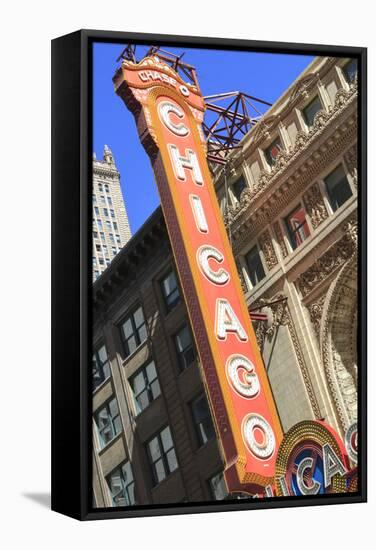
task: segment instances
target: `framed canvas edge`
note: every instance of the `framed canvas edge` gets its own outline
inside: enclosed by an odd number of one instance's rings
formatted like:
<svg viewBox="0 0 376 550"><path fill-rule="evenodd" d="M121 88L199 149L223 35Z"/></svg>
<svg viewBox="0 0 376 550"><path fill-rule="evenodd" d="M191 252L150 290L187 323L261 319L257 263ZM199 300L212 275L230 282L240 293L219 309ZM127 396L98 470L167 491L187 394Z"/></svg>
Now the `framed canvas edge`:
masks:
<svg viewBox="0 0 376 550"><path fill-rule="evenodd" d="M89 520L201 513L293 507L367 502L367 368L360 368L359 392L360 460L360 489L358 493L341 495L326 495L322 497L293 497L266 499L249 502L229 503L225 501L203 503L139 506L126 509L92 508L91 503L92 444L91 437L90 373L88 367L89 351L91 347L91 300L89 280L91 240L89 216L91 205L90 189L91 183L91 148L92 144L91 125L91 47L94 42L135 42L144 43L150 40L156 43L181 46L239 49L253 51L288 53L310 53L318 55L332 54L336 56L356 56L360 61L360 89L358 107L360 124L358 146L360 174L362 185L359 195L358 211L362 214L360 218L359 279L360 291L358 296L359 318L359 332L358 347L361 366L366 365L367 339L367 260L366 256L367 244L367 122L367 48L363 47L307 44L237 39L109 31L81 30L66 36L80 36L80 114L79 118L80 136L80 231L79 240L74 243L80 250L79 280L80 288L80 401L79 406L80 418L77 424L79 436L80 486L79 513L71 513L52 507L57 511L81 520ZM57 37L52 43L62 39Z"/></svg>

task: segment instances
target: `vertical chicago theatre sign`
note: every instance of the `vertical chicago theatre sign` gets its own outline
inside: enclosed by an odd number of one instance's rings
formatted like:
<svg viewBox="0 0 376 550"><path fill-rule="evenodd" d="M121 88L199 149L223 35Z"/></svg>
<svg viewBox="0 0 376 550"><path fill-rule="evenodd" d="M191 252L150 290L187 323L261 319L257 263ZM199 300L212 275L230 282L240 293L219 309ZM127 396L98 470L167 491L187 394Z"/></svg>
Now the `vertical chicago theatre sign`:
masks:
<svg viewBox="0 0 376 550"><path fill-rule="evenodd" d="M203 97L197 88L184 82L176 72L154 56L145 58L137 64L125 60L114 77L115 90L135 117L141 141L151 160L157 183L164 215L194 335L204 374L206 390L215 421L225 461L225 478L229 492L240 491L255 492L273 482L278 449L283 435L275 404L259 351L218 204L206 159L206 145L201 126L205 108Z"/></svg>

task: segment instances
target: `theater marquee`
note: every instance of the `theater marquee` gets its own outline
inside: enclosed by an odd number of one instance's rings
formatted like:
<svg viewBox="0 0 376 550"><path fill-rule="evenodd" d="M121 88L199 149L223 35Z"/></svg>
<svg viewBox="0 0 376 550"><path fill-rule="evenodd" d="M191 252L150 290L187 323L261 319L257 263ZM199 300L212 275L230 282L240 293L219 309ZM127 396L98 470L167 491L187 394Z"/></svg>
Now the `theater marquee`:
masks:
<svg viewBox="0 0 376 550"><path fill-rule="evenodd" d="M175 71L154 56L142 60L138 65L125 60L114 78L115 90L135 117L141 141L151 159L160 195L162 207L204 374L207 393L214 417L226 464L225 477L229 492L244 491L253 493L273 483L278 450L283 435L275 404L259 351L218 204L206 159L206 146L201 126L205 108L204 101L199 89L184 82Z"/></svg>

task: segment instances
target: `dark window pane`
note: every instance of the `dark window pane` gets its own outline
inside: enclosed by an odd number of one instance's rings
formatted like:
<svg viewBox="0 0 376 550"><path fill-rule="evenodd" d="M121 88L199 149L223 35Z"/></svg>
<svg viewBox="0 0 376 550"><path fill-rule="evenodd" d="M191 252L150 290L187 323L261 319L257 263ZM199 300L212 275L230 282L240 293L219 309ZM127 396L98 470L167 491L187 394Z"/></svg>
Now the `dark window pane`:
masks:
<svg viewBox="0 0 376 550"><path fill-rule="evenodd" d="M159 444L158 437L154 438L149 442L149 447L150 455L153 461L157 460L161 455L161 452Z"/></svg>
<svg viewBox="0 0 376 550"><path fill-rule="evenodd" d="M144 318L143 313L141 307L140 307L135 311L134 315L134 319L136 328L139 328L144 322Z"/></svg>
<svg viewBox="0 0 376 550"><path fill-rule="evenodd" d="M222 500L227 497L228 494L225 482L222 473L220 473L210 479L210 483L211 491L212 495L215 500Z"/></svg>
<svg viewBox="0 0 376 550"><path fill-rule="evenodd" d="M176 457L175 450L173 449L169 450L166 455L168 464L169 472L171 472L171 473L177 469L178 467L177 459Z"/></svg>
<svg viewBox="0 0 376 550"><path fill-rule="evenodd" d="M309 228L306 219L305 210L300 204L285 220L286 225L288 232L292 248L295 249L304 241L310 236Z"/></svg>
<svg viewBox="0 0 376 550"><path fill-rule="evenodd" d="M308 127L312 127L316 113L322 109L321 101L320 100L318 96L316 96L303 110L303 115L306 123Z"/></svg>
<svg viewBox="0 0 376 550"><path fill-rule="evenodd" d="M178 356L179 363L182 370L186 368L192 364L195 360L195 350L192 341L189 329L186 324L175 336L175 343Z"/></svg>
<svg viewBox="0 0 376 550"><path fill-rule="evenodd" d="M152 360L146 367L142 367L131 379L130 382L135 400L137 413L139 413L147 407L151 402L154 399L160 394L160 389L157 377L157 374L154 362Z"/></svg>
<svg viewBox="0 0 376 550"><path fill-rule="evenodd" d="M133 333L133 329L132 324L130 319L127 319L122 326L123 332L125 338L129 338L132 334Z"/></svg>
<svg viewBox="0 0 376 550"><path fill-rule="evenodd" d="M234 194L238 201L240 201L241 194L242 192L246 187L246 182L244 176L242 176L232 184L232 187Z"/></svg>
<svg viewBox="0 0 376 550"><path fill-rule="evenodd" d="M282 149L282 144L280 139L278 136L278 138L274 140L270 146L264 151L266 160L271 167L274 164L279 153Z"/></svg>
<svg viewBox="0 0 376 550"><path fill-rule="evenodd" d="M264 268L262 263L257 245L256 245L246 254L245 258L247 266L248 273L252 286L255 286L259 282L265 277L265 273Z"/></svg>
<svg viewBox="0 0 376 550"><path fill-rule="evenodd" d="M356 79L357 75L357 60L355 59L351 59L343 68L344 73L347 81L349 83L351 83Z"/></svg>
<svg viewBox="0 0 376 550"><path fill-rule="evenodd" d="M165 301L166 307L167 307L167 311L171 311L180 301L180 296L178 287L175 273L172 270L162 281L162 290Z"/></svg>
<svg viewBox="0 0 376 550"><path fill-rule="evenodd" d="M352 192L346 175L341 164L329 175L325 178L325 182L329 198L331 205L333 211L335 211L341 206L352 196Z"/></svg>
<svg viewBox="0 0 376 550"><path fill-rule="evenodd" d="M156 480L158 483L162 481L166 476L166 474L164 464L162 459L159 459L154 465L156 476Z"/></svg>
<svg viewBox="0 0 376 550"><path fill-rule="evenodd" d="M156 484L163 480L166 476L178 468L177 460L169 427L166 427L147 444L147 448L154 484Z"/></svg>
<svg viewBox="0 0 376 550"><path fill-rule="evenodd" d="M92 366L93 386L94 390L107 379L110 375L110 367L105 346L101 346L100 348L95 351L92 360Z"/></svg>
<svg viewBox="0 0 376 550"><path fill-rule="evenodd" d="M215 436L215 432L206 398L204 394L192 403L192 412L195 425L200 445L204 444Z"/></svg>
<svg viewBox="0 0 376 550"><path fill-rule="evenodd" d="M141 343L147 338L147 334L146 325L144 325L139 329L138 333L139 343Z"/></svg>

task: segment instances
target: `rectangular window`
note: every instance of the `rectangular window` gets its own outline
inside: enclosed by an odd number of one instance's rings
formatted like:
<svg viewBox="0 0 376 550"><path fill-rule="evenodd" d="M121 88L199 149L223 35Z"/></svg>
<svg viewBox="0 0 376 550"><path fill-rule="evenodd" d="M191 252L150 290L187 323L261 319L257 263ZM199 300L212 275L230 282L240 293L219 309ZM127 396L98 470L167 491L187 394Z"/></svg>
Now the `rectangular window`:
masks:
<svg viewBox="0 0 376 550"><path fill-rule="evenodd" d="M97 231L93 231L93 236L94 238L98 238L98 232Z"/></svg>
<svg viewBox="0 0 376 550"><path fill-rule="evenodd" d="M109 220L107 220L105 221L107 229L111 229L112 228L111 225L111 221Z"/></svg>
<svg viewBox="0 0 376 550"><path fill-rule="evenodd" d="M121 333L124 346L125 357L128 357L142 342L146 340L147 336L146 324L141 306L140 306L124 319L121 324Z"/></svg>
<svg viewBox="0 0 376 550"><path fill-rule="evenodd" d="M109 233L109 237L111 242L114 243L115 243L114 237L113 233Z"/></svg>
<svg viewBox="0 0 376 550"><path fill-rule="evenodd" d="M117 244L121 245L119 244L121 244L120 237L117 233L116 235L116 240Z"/></svg>
<svg viewBox="0 0 376 550"><path fill-rule="evenodd" d="M97 243L96 246L95 244L96 250L97 252L101 252L101 245Z"/></svg>
<svg viewBox="0 0 376 550"><path fill-rule="evenodd" d="M130 383L132 390L137 414L144 410L150 403L160 395L160 387L154 362L152 360L149 364L139 369L135 375L130 379Z"/></svg>
<svg viewBox="0 0 376 550"><path fill-rule="evenodd" d="M113 199L109 196L108 195L107 199L109 206L112 206L113 205L112 200Z"/></svg>
<svg viewBox="0 0 376 550"><path fill-rule="evenodd" d="M245 256L247 267L248 275L250 280L253 287L265 277L265 273L258 247L256 244Z"/></svg>
<svg viewBox="0 0 376 550"><path fill-rule="evenodd" d="M94 211L97 216L99 216L99 208L96 206L94 206Z"/></svg>
<svg viewBox="0 0 376 550"><path fill-rule="evenodd" d="M101 239L104 240L105 240L105 237L104 232L101 231L100 234Z"/></svg>
<svg viewBox="0 0 376 550"><path fill-rule="evenodd" d="M109 185L107 184L104 185L105 188L105 192L108 193L109 193Z"/></svg>
<svg viewBox="0 0 376 550"><path fill-rule="evenodd" d="M96 267L97 263L96 261L96 257L92 257L92 261L93 267Z"/></svg>
<svg viewBox="0 0 376 550"><path fill-rule="evenodd" d="M175 451L171 435L170 428L167 426L148 442L147 446L147 450L152 472L153 481L155 485L159 483L171 473L177 469L178 465Z"/></svg>
<svg viewBox="0 0 376 550"><path fill-rule="evenodd" d="M283 149L281 141L279 137L277 137L271 144L269 147L264 150L265 157L269 165L269 166L273 166L280 151Z"/></svg>
<svg viewBox="0 0 376 550"><path fill-rule="evenodd" d="M240 201L240 197L242 192L246 187L247 186L246 183L244 176L241 176L240 178L235 181L232 185L233 192L237 200Z"/></svg>
<svg viewBox="0 0 376 550"><path fill-rule="evenodd" d="M104 345L94 350L92 361L92 376L93 380L94 390L106 380L110 376L111 372L106 349Z"/></svg>
<svg viewBox="0 0 376 550"><path fill-rule="evenodd" d="M223 474L222 472L214 476L209 480L210 490L213 499L216 500L224 500L228 495L227 488L224 479Z"/></svg>
<svg viewBox="0 0 376 550"><path fill-rule="evenodd" d="M204 444L215 437L215 430L213 424L211 415L207 401L206 397L203 393L191 403L191 409L196 431L200 446L204 445Z"/></svg>
<svg viewBox="0 0 376 550"><path fill-rule="evenodd" d="M110 209L110 213L112 218L115 218L115 213L113 209Z"/></svg>
<svg viewBox="0 0 376 550"><path fill-rule="evenodd" d="M104 266L104 259L103 258L99 258L99 264L102 266Z"/></svg>
<svg viewBox="0 0 376 550"><path fill-rule="evenodd" d="M180 295L175 273L176 272L172 271L162 280L161 285L163 294L166 306L168 312L172 310L180 301Z"/></svg>
<svg viewBox="0 0 376 550"><path fill-rule="evenodd" d="M97 203L97 199L95 193L92 197L93 201L93 204L96 204Z"/></svg>
<svg viewBox="0 0 376 550"><path fill-rule="evenodd" d="M107 481L112 498L114 506L128 506L136 504L135 493L135 485L131 465L129 461L124 463L107 477Z"/></svg>
<svg viewBox="0 0 376 550"><path fill-rule="evenodd" d="M112 247L112 255L115 256L117 252L117 251L116 247Z"/></svg>
<svg viewBox="0 0 376 550"><path fill-rule="evenodd" d="M106 217L108 217L108 209L107 208L103 208L103 212Z"/></svg>
<svg viewBox="0 0 376 550"><path fill-rule="evenodd" d="M101 449L105 447L117 434L121 432L121 421L116 398L113 398L95 413L95 420L98 430Z"/></svg>
<svg viewBox="0 0 376 550"><path fill-rule="evenodd" d="M356 59L352 59L348 62L347 62L343 68L343 71L346 79L349 84L350 84L355 81L355 80L357 76L357 61Z"/></svg>
<svg viewBox="0 0 376 550"><path fill-rule="evenodd" d="M113 222L113 226L115 231L119 230L118 229L118 227L116 222Z"/></svg>
<svg viewBox="0 0 376 550"><path fill-rule="evenodd" d="M99 219L97 219L97 224L99 229L101 230L103 229L103 225L101 220Z"/></svg>
<svg viewBox="0 0 376 550"><path fill-rule="evenodd" d="M106 255L108 255L107 245L103 244L102 246L103 250L103 253Z"/></svg>
<svg viewBox="0 0 376 550"><path fill-rule="evenodd" d="M329 198L332 210L334 212L348 200L352 196L352 192L347 177L341 164L324 179Z"/></svg>
<svg viewBox="0 0 376 550"><path fill-rule="evenodd" d="M184 327L174 336L176 350L178 358L180 369L182 371L187 368L194 363L195 359L195 350L193 345L190 331L188 325L184 325Z"/></svg>
<svg viewBox="0 0 376 550"><path fill-rule="evenodd" d="M303 110L303 115L305 122L309 128L313 126L315 114L322 109L322 105L320 100L318 96L316 96Z"/></svg>
<svg viewBox="0 0 376 550"><path fill-rule="evenodd" d="M100 196L101 202L102 204L106 204L105 196L103 195Z"/></svg>
<svg viewBox="0 0 376 550"><path fill-rule="evenodd" d="M304 207L302 205L298 205L286 218L285 221L291 245L294 250L304 241L310 236L310 231L306 219L306 215Z"/></svg>

